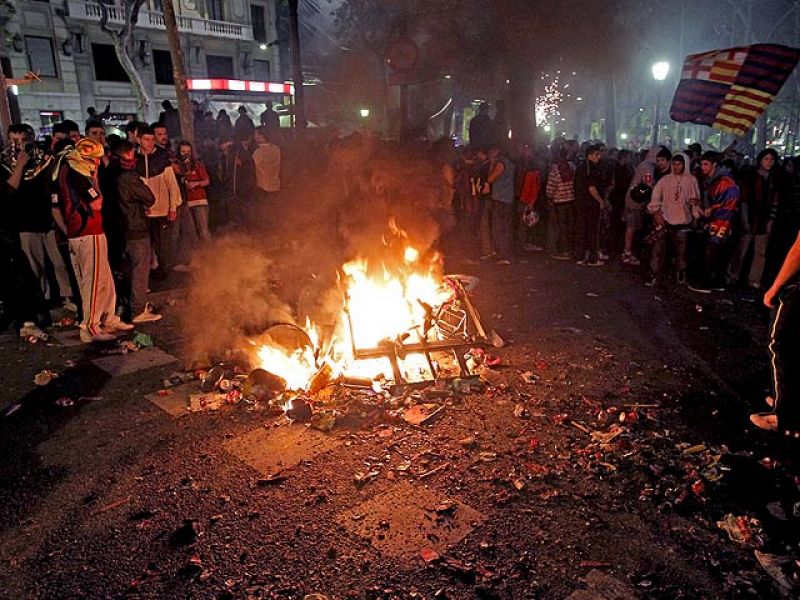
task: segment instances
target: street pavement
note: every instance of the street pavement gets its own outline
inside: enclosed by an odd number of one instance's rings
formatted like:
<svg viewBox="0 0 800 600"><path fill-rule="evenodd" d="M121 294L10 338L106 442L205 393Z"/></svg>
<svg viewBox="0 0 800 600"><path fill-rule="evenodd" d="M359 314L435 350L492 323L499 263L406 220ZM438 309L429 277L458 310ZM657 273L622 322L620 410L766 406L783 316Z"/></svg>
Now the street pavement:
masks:
<svg viewBox="0 0 800 600"><path fill-rule="evenodd" d="M508 342L488 390L466 395L427 428L390 420L324 433L239 405L194 414L184 410L193 382L162 392L164 380L186 360L179 320L186 290L178 280L152 296L166 318L136 329L152 336L156 347L118 356L75 342L75 330L56 330L51 342L34 344L5 335L0 344L4 408L19 403L19 410L1 420L0 598L299 598L315 592L331 598L701 598L779 596L773 580L757 563L751 546L733 543L714 523L729 512L759 516L772 547L795 542L796 521L770 522L765 506L775 500L791 507L792 447L748 426L747 414L759 406L768 378L765 349L766 317L754 295L734 293L700 297L671 285L645 289L637 275L612 266L594 270L531 253L511 267L500 267L468 259L469 252L456 245L447 252L449 272L476 274L481 280L474 299L484 319ZM705 480L705 488L680 498L698 476L682 471L686 448L702 444L731 460L721 481ZM591 432L608 429L602 418L619 419L625 431L612 446L592 446ZM35 387L33 377L44 368L61 374L47 386ZM766 472L757 462L767 456L780 460L784 467Z"/></svg>

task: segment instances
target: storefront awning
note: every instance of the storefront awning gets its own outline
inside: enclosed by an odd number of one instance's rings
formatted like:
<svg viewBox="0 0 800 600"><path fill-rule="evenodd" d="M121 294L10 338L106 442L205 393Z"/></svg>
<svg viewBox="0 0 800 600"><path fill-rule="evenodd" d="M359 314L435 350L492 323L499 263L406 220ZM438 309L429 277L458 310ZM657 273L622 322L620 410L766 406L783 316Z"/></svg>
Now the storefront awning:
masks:
<svg viewBox="0 0 800 600"><path fill-rule="evenodd" d="M227 79L187 79L187 86L190 91L222 91L239 92L270 93L294 96L294 85L290 83L284 83Z"/></svg>

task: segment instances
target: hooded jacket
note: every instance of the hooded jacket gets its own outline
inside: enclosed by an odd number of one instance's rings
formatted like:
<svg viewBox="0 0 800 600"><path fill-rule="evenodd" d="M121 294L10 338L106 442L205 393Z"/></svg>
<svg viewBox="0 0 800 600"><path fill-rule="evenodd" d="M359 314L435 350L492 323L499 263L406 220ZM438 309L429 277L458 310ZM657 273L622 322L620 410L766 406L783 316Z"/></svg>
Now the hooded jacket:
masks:
<svg viewBox="0 0 800 600"><path fill-rule="evenodd" d="M673 156L672 161L677 157L683 160L684 168L684 173L677 175L671 172L660 179L653 189L652 199L646 207L651 214L661 213L668 225L688 225L693 221L691 209L692 200L699 201L700 195L698 183L695 177L689 173L690 162L685 154L681 153Z"/></svg>
<svg viewBox="0 0 800 600"><path fill-rule="evenodd" d="M164 217L170 212L175 211L182 202L180 189L168 154L163 150L157 148L154 152L148 155L143 152L138 153L136 169L139 175L155 197L155 203L150 210L149 218Z"/></svg>
<svg viewBox="0 0 800 600"><path fill-rule="evenodd" d="M739 213L739 189L728 170L718 165L714 174L707 183L705 191L706 197L706 206L712 211L709 220L709 232L712 241L721 242L727 239L733 232L733 227Z"/></svg>

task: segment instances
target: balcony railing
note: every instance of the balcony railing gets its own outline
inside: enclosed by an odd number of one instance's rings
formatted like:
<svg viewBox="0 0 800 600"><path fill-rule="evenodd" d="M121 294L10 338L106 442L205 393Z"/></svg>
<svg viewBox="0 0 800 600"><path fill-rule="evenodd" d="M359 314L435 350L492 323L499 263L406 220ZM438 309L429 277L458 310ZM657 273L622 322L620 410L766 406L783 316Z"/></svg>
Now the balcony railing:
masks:
<svg viewBox="0 0 800 600"><path fill-rule="evenodd" d="M212 20L180 15L176 15L178 28L181 33L183 33L249 41L253 40L252 26L232 22ZM99 22L102 15L101 7L95 2L86 2L79 0L68 0L69 16L75 19ZM136 26L141 28L161 30L165 29L164 18L162 13L146 10L141 10ZM122 25L124 18L124 11L121 7L109 4L107 8L109 25Z"/></svg>

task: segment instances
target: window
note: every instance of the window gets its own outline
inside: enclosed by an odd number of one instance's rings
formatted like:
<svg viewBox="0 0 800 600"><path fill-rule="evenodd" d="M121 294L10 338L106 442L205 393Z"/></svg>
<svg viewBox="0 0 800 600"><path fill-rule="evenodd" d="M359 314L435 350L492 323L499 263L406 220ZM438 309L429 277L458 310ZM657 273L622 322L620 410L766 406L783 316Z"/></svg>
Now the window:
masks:
<svg viewBox="0 0 800 600"><path fill-rule="evenodd" d="M170 85L174 85L173 67L170 52L166 50L161 50L153 49L152 53L155 75L155 81L157 84Z"/></svg>
<svg viewBox="0 0 800 600"><path fill-rule="evenodd" d="M96 44L91 44L95 74L96 79L100 81L123 82L127 83L130 81L128 76L122 67L116 55L113 45L107 44Z"/></svg>
<svg viewBox="0 0 800 600"><path fill-rule="evenodd" d="M224 20L223 5L222 0L207 0L207 18L211 20L216 20L220 21Z"/></svg>
<svg viewBox="0 0 800 600"><path fill-rule="evenodd" d="M55 55L53 49L53 43L51 38L34 36L25 36L28 57L28 61L30 70L44 77L58 77Z"/></svg>
<svg viewBox="0 0 800 600"><path fill-rule="evenodd" d="M254 60L253 62L254 76L255 81L269 81L271 73L270 70L270 60Z"/></svg>
<svg viewBox="0 0 800 600"><path fill-rule="evenodd" d="M234 77L233 61L232 57L225 56L207 55L206 57L207 73L207 78L218 78L225 79Z"/></svg>
<svg viewBox="0 0 800 600"><path fill-rule="evenodd" d="M253 4L251 6L251 22L253 30L254 40L257 42L267 42L266 12L264 6Z"/></svg>

